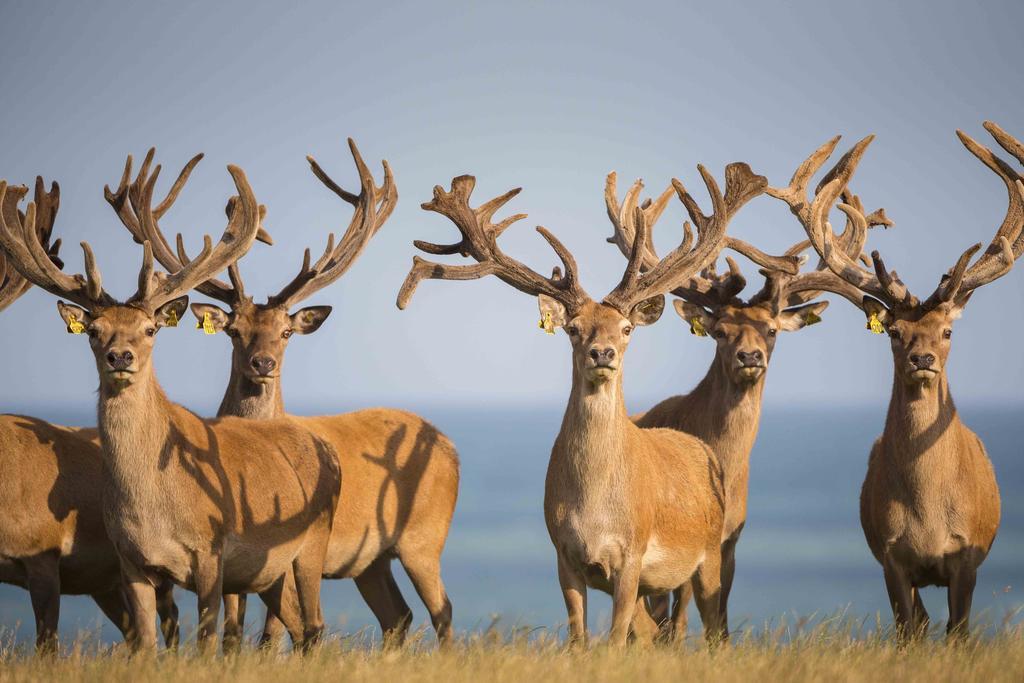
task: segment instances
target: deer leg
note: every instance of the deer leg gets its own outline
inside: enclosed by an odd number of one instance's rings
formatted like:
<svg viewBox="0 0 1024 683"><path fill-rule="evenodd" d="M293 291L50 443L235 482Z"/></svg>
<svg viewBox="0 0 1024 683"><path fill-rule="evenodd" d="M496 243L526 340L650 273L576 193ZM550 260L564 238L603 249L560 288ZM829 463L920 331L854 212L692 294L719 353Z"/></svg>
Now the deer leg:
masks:
<svg viewBox="0 0 1024 683"><path fill-rule="evenodd" d="M174 600L174 585L172 581L166 580L156 587L156 608L160 622L160 630L164 640L165 648L173 650L177 650L179 643L179 617L178 608Z"/></svg>
<svg viewBox="0 0 1024 683"><path fill-rule="evenodd" d="M42 655L56 655L60 602L59 556L55 553L45 553L24 562L28 589L36 623L36 651Z"/></svg>
<svg viewBox="0 0 1024 683"><path fill-rule="evenodd" d="M131 617L126 604L126 600L119 585L102 593L91 594L91 596L104 614L118 629L127 644L132 645L129 641L134 635L131 625Z"/></svg>
<svg viewBox="0 0 1024 683"><path fill-rule="evenodd" d="M224 594L223 599L224 616L222 649L225 655L236 653L240 650L244 634L244 620L246 600L246 594Z"/></svg>
<svg viewBox="0 0 1024 683"><path fill-rule="evenodd" d="M293 573L290 566L288 572L273 583L271 587L259 594L267 609L264 627L258 646L261 650L278 646L283 631L287 630L294 646L300 646L303 638L303 627Z"/></svg>
<svg viewBox="0 0 1024 683"><path fill-rule="evenodd" d="M582 578L572 570L562 556L558 553L558 576L568 616L569 640L569 646L582 646L586 644L587 636L587 600L586 585Z"/></svg>
<svg viewBox="0 0 1024 683"><path fill-rule="evenodd" d="M303 627L301 645L301 651L307 652L320 641L324 630L324 626L320 604L320 588L329 531L330 519L325 516L327 523L319 525L319 529L311 529L305 545L292 564L294 580Z"/></svg>
<svg viewBox="0 0 1024 683"><path fill-rule="evenodd" d="M720 606L722 627L728 634L728 601L735 574L735 552L741 527L722 544L721 575L721 591Z"/></svg>
<svg viewBox="0 0 1024 683"><path fill-rule="evenodd" d="M912 628L913 610L912 587L906 574L887 551L883 556L883 572L890 603L893 609L897 640L903 642L911 635L910 630Z"/></svg>
<svg viewBox="0 0 1024 683"><path fill-rule="evenodd" d="M716 546L712 549L708 549L703 563L694 574L691 580L696 603L701 617L705 640L712 647L718 643L728 639L728 633L722 620L721 599L721 569L720 546Z"/></svg>
<svg viewBox="0 0 1024 683"><path fill-rule="evenodd" d="M913 606L913 625L915 632L915 636L920 637L926 636L930 625L930 619L920 595L920 588L912 588Z"/></svg>
<svg viewBox="0 0 1024 683"><path fill-rule="evenodd" d="M659 628L659 632L664 630L670 621L671 593L665 593L648 596L647 601L648 611L650 615Z"/></svg>
<svg viewBox="0 0 1024 683"><path fill-rule="evenodd" d="M193 571L195 588L197 596L198 616L197 640L200 650L206 654L211 654L215 651L217 638L217 625L223 594L223 564L221 556L207 556L196 559Z"/></svg>
<svg viewBox="0 0 1024 683"><path fill-rule="evenodd" d="M627 558L618 575L613 581L612 608L612 624L609 636L609 644L616 646L624 646L627 641L629 626L633 619L635 607L638 601L638 594L640 574L640 564L638 559Z"/></svg>
<svg viewBox="0 0 1024 683"><path fill-rule="evenodd" d="M643 645L649 645L653 644L658 634L659 629L658 625L649 612L647 600L643 597L638 597L634 610L632 622L630 629L630 637L632 642Z"/></svg>
<svg viewBox="0 0 1024 683"><path fill-rule="evenodd" d="M949 584L947 595L948 599L949 619L947 626L947 638L953 640L961 640L969 636L969 623L972 601L976 580L976 568L972 566L961 566L954 569Z"/></svg>
<svg viewBox="0 0 1024 683"><path fill-rule="evenodd" d="M155 653L157 647L156 622L156 597L155 588L143 571L127 560L122 557L120 561L122 578L124 585L124 592L132 617L131 621L134 632L133 637L128 639L136 652Z"/></svg>
<svg viewBox="0 0 1024 683"><path fill-rule="evenodd" d="M413 617L413 613L403 598L391 571L390 559L382 556L378 558L361 574L354 579L357 589L379 622L382 632L385 647L400 646L403 642Z"/></svg>
<svg viewBox="0 0 1024 683"><path fill-rule="evenodd" d="M400 561L429 613L440 645L447 646L450 642L451 634L452 606L442 581L440 570L440 549L410 553L400 551Z"/></svg>
<svg viewBox="0 0 1024 683"><path fill-rule="evenodd" d="M693 595L693 583L691 579L672 592L674 602L672 608L671 623L668 629L668 634L671 639L676 642L681 642L685 640L688 628L688 610L690 601Z"/></svg>

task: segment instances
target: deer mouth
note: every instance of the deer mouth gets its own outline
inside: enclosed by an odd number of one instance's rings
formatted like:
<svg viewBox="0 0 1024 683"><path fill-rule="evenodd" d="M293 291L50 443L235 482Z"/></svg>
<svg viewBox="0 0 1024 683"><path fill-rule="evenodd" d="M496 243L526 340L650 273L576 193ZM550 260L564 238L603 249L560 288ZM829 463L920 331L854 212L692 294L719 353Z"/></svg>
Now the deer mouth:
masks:
<svg viewBox="0 0 1024 683"><path fill-rule="evenodd" d="M107 376L119 381L124 381L129 380L136 371L129 369L108 369L106 373Z"/></svg>
<svg viewBox="0 0 1024 683"><path fill-rule="evenodd" d="M931 380L939 374L937 369L931 368L924 368L912 367L910 373L910 377L914 380L923 382L927 382Z"/></svg>
<svg viewBox="0 0 1024 683"><path fill-rule="evenodd" d="M740 378L751 381L760 378L767 368L763 365L742 365L736 368L736 372Z"/></svg>
<svg viewBox="0 0 1024 683"><path fill-rule="evenodd" d="M587 372L591 380L604 381L610 380L614 376L617 371L617 367L610 364L594 364L588 368Z"/></svg>

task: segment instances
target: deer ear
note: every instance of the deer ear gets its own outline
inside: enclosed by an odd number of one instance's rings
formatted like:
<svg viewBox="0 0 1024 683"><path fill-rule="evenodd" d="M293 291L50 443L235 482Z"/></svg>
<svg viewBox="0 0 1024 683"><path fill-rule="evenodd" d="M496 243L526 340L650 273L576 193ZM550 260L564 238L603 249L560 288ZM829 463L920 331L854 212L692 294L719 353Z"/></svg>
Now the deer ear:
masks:
<svg viewBox="0 0 1024 683"><path fill-rule="evenodd" d="M552 298L543 294L538 294L538 304L541 317L541 327L546 330L550 325L553 334L553 329L564 326L567 322L567 313L564 305Z"/></svg>
<svg viewBox="0 0 1024 683"><path fill-rule="evenodd" d="M783 310L778 316L780 329L784 331L795 331L807 326L815 324L821 321L820 315L829 305L829 301L821 301Z"/></svg>
<svg viewBox="0 0 1024 683"><path fill-rule="evenodd" d="M93 318L86 310L78 306L58 301L57 304L58 312L65 323L69 334L79 334L83 333L88 325L92 322Z"/></svg>
<svg viewBox="0 0 1024 683"><path fill-rule="evenodd" d="M707 336L708 332L714 324L714 319L711 313L704 307L693 304L682 299L674 299L673 304L676 311L679 316L690 325L691 333L700 336Z"/></svg>
<svg viewBox="0 0 1024 683"><path fill-rule="evenodd" d="M862 302L862 306L870 325L872 320L876 320L885 327L893 322L893 316L891 312L883 303L872 297L868 296L864 296Z"/></svg>
<svg viewBox="0 0 1024 683"><path fill-rule="evenodd" d="M665 304L665 299L664 295L656 295L638 303L630 312L629 319L632 324L642 326L651 325L659 320L664 310Z"/></svg>
<svg viewBox="0 0 1024 683"><path fill-rule="evenodd" d="M290 316L293 331L299 334L310 334L317 331L333 310L331 306L314 306L304 308Z"/></svg>
<svg viewBox="0 0 1024 683"><path fill-rule="evenodd" d="M214 329L214 333L223 331L227 326L230 318L229 314L219 307L215 305L200 303L192 303L190 309L202 327L207 315Z"/></svg>
<svg viewBox="0 0 1024 683"><path fill-rule="evenodd" d="M163 327L173 327L178 325L178 323L188 307L189 296L185 295L169 302L163 305L156 310L153 316L155 322L158 328Z"/></svg>

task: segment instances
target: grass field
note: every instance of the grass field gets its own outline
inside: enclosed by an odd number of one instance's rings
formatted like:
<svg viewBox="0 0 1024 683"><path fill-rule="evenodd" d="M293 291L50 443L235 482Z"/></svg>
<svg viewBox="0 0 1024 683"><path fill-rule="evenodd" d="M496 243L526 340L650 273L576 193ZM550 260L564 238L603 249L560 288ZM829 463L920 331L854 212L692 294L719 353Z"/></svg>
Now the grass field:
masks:
<svg viewBox="0 0 1024 683"><path fill-rule="evenodd" d="M619 651L597 643L583 650L567 650L559 636L540 629L492 630L459 637L449 649L438 651L429 632L421 632L403 649L384 651L370 644L365 634L330 639L307 656L265 653L249 649L234 657L204 657L188 645L177 653L163 652L155 657L130 658L122 648L102 647L85 637L67 647L60 658L37 658L24 646L6 646L0 656L0 681L189 681L352 681L634 681L689 680L714 681L943 681L1024 681L1024 627L1018 624L986 629L960 644L947 645L937 629L925 641L903 648L895 646L885 630L844 619L832 619L811 626L800 622L735 635L731 644L709 652L694 638L682 646L630 647Z"/></svg>

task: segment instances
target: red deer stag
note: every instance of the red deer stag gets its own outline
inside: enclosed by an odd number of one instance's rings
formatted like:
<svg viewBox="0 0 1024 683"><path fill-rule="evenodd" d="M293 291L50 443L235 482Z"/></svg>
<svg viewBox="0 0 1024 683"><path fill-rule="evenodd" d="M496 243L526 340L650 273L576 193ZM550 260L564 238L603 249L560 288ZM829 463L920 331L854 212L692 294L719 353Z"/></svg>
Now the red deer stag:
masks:
<svg viewBox="0 0 1024 683"><path fill-rule="evenodd" d="M433 200L422 207L446 216L460 230L462 241L449 246L416 241L415 246L430 254L466 254L479 263L467 266L442 265L416 258L398 296L398 307L404 308L422 278L464 280L494 275L521 292L537 296L545 329L565 328L573 348L572 387L561 429L553 447L546 480L544 507L549 533L556 550L559 579L568 612L571 642L586 639L586 591L589 586L614 596L610 643L624 644L639 597L670 591L693 579L706 637L711 643L725 636L719 608L721 531L724 502L720 466L712 450L698 438L669 429L640 429L627 417L623 395L622 359L635 326L653 324L662 314L665 293L705 266L717 249L730 218L745 202L764 191L767 182L743 164L731 164L726 168L727 188L723 196L712 176L702 167L698 167L715 205L714 215L698 227L696 243L688 223L682 244L650 270L641 274L647 232L641 228L620 284L599 304L590 298L579 283L575 259L546 228L537 228L562 261L566 274L544 277L498 249L495 239L522 214L492 224L493 214L520 191L516 189L474 208L468 202L476 180L471 176L456 177L449 192L436 186ZM638 210L635 220L641 226L645 217Z"/></svg>
<svg viewBox="0 0 1024 683"><path fill-rule="evenodd" d="M36 621L36 645L39 652L52 652L56 649L61 595L90 595L108 618L127 636L131 625L121 589L120 569L116 554L104 528L100 493L102 486L102 461L97 430L59 426L25 415L0 415L0 469L4 474L0 490L0 550L0 581L28 589ZM39 244L58 268L64 267L57 256L60 242L49 243L59 206L59 187L55 181L47 192L41 176L36 178L34 194L35 224ZM31 288L33 284L7 263L0 250L0 312ZM158 589L157 604L166 645L174 647L178 639L177 614L171 585L164 584ZM3 207L4 220L20 229L26 217L16 209L28 188L9 186Z"/></svg>
<svg viewBox="0 0 1024 683"><path fill-rule="evenodd" d="M239 194L222 238L215 247L208 236L201 254L186 266L166 276L155 274L151 246L146 243L137 294L121 304L104 290L91 248L83 241L86 275L68 276L51 263L35 232L36 206L29 204L21 226L13 226L0 214L0 245L19 272L34 284L75 304L58 303L59 312L71 332L87 331L100 379L98 423L104 461L103 501L104 525L117 551L139 649L155 649L155 586L168 579L198 594L200 644L208 649L216 639L215 627L223 592L259 592L273 609L280 603L287 572L294 571L307 645L315 642L323 630L319 601L320 576L339 488L339 466L329 446L289 419L251 422L230 418L204 420L170 401L155 378L151 356L157 330L176 325L188 304L187 291L230 265L249 249L259 230L259 210L242 169L228 166ZM141 196L143 220L154 220L151 203L156 171ZM8 187L0 181L0 206Z"/></svg>
<svg viewBox="0 0 1024 683"><path fill-rule="evenodd" d="M869 547L882 568L900 639L925 633L930 621L918 591L928 585L948 587L948 635L959 636L968 633L970 610L977 571L992 546L999 523L1000 501L994 472L980 439L962 423L954 405L945 371L954 321L959 318L974 290L1006 274L1024 250L1024 188L1019 174L985 147L958 130L963 145L1005 182L1010 200L1006 215L991 244L972 266L971 259L982 245L971 246L942 278L936 290L923 302L912 294L894 271L889 271L876 250L867 269L836 246L827 214L849 181L872 137L865 138L852 148L822 182L813 199L807 197L807 178L824 163L832 149L825 145L807 159L788 187L768 190L771 195L786 202L804 228L813 247L834 273L863 293L858 305L866 313L869 330L889 334L894 363L893 388L884 430L872 448L861 494L861 521ZM1024 163L1024 147L992 122L984 125L1002 147ZM856 206L840 203L839 209L860 225L867 220Z"/></svg>
<svg viewBox="0 0 1024 683"><path fill-rule="evenodd" d="M450 637L451 606L441 579L440 560L456 502L459 477L458 457L453 444L427 421L406 411L380 408L339 415L295 419L334 447L344 471L345 486L339 501L324 570L325 578L353 578L363 598L376 616L388 642L401 643L413 618L392 574L391 560L398 557L425 603L441 642ZM384 184L377 188L353 141L348 140L361 183L360 194L348 193L333 181L310 156L312 172L325 186L355 208L352 220L337 246L331 233L324 254L312 266L308 248L298 276L262 305L246 294L237 263L229 267L230 283L212 279L197 286L199 292L227 304L229 311L207 304L193 303L191 309L207 332L226 331L232 343L231 376L218 414L260 419L285 417L280 378L285 350L293 334L311 334L319 328L331 312L331 306L311 306L291 313L292 307L343 276L393 211L398 195L389 166L384 162ZM144 171L129 187L130 159L119 189L107 196L136 241L151 241L156 258L168 269L177 270L188 258L171 250L156 221L145 224L131 211L127 195L138 195L147 182ZM263 639L266 643L276 638L280 624L269 614ZM224 627L240 635L241 615L235 623L227 619Z"/></svg>
<svg viewBox="0 0 1024 683"><path fill-rule="evenodd" d="M666 427L692 434L707 443L720 459L725 478L726 512L723 530L721 607L723 624L728 624L727 606L735 571L735 549L746 522L750 456L758 431L766 372L779 331L794 331L819 321L828 301L811 302L826 291L860 301L860 291L833 274L821 263L815 271L799 273L800 254L811 246L805 241L795 244L780 257L771 256L735 237L725 236L715 258L727 247L762 267L764 286L746 301L739 297L747 284L737 263L727 256L728 272L718 275L713 260L706 270L672 291L674 308L695 335L709 337L716 343L716 354L704 378L689 394L671 397L632 419L641 427ZM614 235L608 239L628 258L632 252L636 228L632 221L643 185L638 179L619 204L615 172L607 177L605 197ZM666 636L685 636L686 609L692 589L688 583L677 592L673 618L668 619L668 595L649 598L655 621L664 628ZM652 229L674 193L678 191L692 220L699 225L705 218L678 185L641 206L648 231ZM840 241L845 252L859 258L868 234L861 224L850 220ZM650 635L654 630L639 606L634 627L638 634ZM659 262L649 234L642 267L648 271ZM892 225L881 209L869 215L866 226ZM846 200L860 206L858 197L850 195Z"/></svg>

